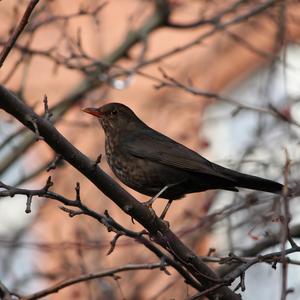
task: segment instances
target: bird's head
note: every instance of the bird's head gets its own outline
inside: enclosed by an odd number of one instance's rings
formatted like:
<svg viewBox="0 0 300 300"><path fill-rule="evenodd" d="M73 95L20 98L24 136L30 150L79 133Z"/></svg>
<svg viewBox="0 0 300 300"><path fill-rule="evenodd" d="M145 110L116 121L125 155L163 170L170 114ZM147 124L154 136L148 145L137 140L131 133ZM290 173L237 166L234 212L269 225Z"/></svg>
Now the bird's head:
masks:
<svg viewBox="0 0 300 300"><path fill-rule="evenodd" d="M97 117L100 123L105 131L110 130L115 130L127 128L132 123L135 121L140 121L134 113L130 108L122 104L118 103L110 103L97 108L84 108L83 111Z"/></svg>

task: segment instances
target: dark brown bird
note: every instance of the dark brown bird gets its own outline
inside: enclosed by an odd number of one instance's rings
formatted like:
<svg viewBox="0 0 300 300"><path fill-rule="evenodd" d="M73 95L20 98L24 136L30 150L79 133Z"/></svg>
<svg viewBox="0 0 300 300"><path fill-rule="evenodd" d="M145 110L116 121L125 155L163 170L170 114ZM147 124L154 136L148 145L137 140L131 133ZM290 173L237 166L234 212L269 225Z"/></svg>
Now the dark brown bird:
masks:
<svg viewBox="0 0 300 300"><path fill-rule="evenodd" d="M218 165L209 161L197 153L149 127L136 116L132 110L123 104L115 103L111 103L98 108L85 108L83 111L97 117L105 132L105 148L108 163L116 176L125 184L135 190L143 194L153 197L150 203L152 203L158 196L169 200L169 204L166 209L167 209L173 200L181 198L186 194L204 191L214 189L220 189L232 191L238 191L238 187L268 192L278 194L282 191L283 185L277 182L241 173Z"/></svg>

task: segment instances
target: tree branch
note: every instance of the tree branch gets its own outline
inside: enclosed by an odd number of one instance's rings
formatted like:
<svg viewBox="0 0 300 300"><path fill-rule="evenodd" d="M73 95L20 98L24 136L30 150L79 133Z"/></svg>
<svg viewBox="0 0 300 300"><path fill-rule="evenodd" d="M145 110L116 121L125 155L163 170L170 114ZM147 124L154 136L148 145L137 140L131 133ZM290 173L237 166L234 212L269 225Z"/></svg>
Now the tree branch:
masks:
<svg viewBox="0 0 300 300"><path fill-rule="evenodd" d="M85 274L74 278L68 279L56 284L50 288L44 289L40 291L27 296L20 297L20 300L34 300L39 299L48 295L59 292L62 289L72 285L91 280L95 279L109 276L111 277L118 273L134 270L151 270L161 268L161 263L154 263L152 264L131 264L105 271L95 273Z"/></svg>
<svg viewBox="0 0 300 300"><path fill-rule="evenodd" d="M2 50L0 54L0 68L1 68L6 58L13 47L20 34L21 34L28 22L30 16L36 5L38 4L39 0L31 0L27 7L23 16L20 22L15 30Z"/></svg>

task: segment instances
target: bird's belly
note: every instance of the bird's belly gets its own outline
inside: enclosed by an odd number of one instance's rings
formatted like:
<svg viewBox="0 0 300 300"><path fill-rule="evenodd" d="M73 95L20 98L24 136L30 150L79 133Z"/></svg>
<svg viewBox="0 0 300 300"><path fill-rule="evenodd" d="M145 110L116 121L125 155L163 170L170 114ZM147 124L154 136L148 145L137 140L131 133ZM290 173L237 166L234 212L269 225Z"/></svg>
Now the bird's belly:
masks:
<svg viewBox="0 0 300 300"><path fill-rule="evenodd" d="M170 199L177 199L183 197L186 192L182 185L187 179L185 172L181 171L179 172L177 169L144 159L142 159L135 157L116 154L107 155L108 163L114 173L124 184L141 193L150 196L154 196L166 186L171 186L159 197Z"/></svg>

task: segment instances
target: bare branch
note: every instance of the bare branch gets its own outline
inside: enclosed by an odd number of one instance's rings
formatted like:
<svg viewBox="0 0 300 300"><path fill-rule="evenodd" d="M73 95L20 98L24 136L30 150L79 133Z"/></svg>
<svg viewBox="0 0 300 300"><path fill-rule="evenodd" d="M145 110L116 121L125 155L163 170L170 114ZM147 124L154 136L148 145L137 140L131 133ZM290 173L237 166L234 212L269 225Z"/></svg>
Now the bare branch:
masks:
<svg viewBox="0 0 300 300"><path fill-rule="evenodd" d="M16 42L19 36L22 32L27 24L30 16L36 5L38 4L39 0L31 0L27 7L23 16L20 22L15 30L2 50L0 54L0 68L1 68L6 58Z"/></svg>
<svg viewBox="0 0 300 300"><path fill-rule="evenodd" d="M65 280L51 287L32 294L30 295L21 297L20 300L34 300L39 299L48 295L59 292L59 290L72 285L77 284L81 282L86 282L86 281L109 276L111 277L119 273L128 271L137 270L149 270L158 269L161 267L161 263L154 263L152 264L138 264L134 265L134 264L127 265L112 269L108 271L104 271L100 272L87 274L79 276L78 277Z"/></svg>

